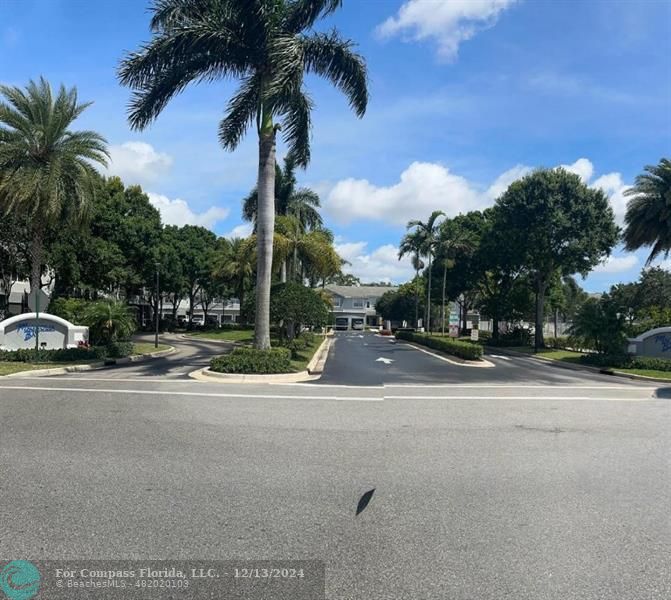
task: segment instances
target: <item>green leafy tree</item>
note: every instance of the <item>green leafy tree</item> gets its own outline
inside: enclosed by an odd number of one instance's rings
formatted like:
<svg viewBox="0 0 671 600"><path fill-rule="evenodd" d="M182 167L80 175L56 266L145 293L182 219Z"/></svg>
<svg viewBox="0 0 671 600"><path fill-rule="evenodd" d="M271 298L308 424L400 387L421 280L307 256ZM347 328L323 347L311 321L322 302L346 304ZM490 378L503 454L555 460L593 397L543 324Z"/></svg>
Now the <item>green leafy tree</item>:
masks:
<svg viewBox="0 0 671 600"><path fill-rule="evenodd" d="M29 254L30 244L30 229L26 219L22 215L11 213L0 218L0 278L2 294L0 298L0 321L6 316L11 290L15 282L26 277L30 270Z"/></svg>
<svg viewBox="0 0 671 600"><path fill-rule="evenodd" d="M581 306L570 329L570 334L581 342L583 347L592 348L602 354L618 356L624 354L624 345L627 339L624 332L625 316L618 312L617 304L606 294L599 299L589 297Z"/></svg>
<svg viewBox="0 0 671 600"><path fill-rule="evenodd" d="M274 323L281 324L287 337L290 341L299 333L302 326L313 327L325 326L329 321L330 307L326 300L319 292L294 282L275 284L271 298L271 318Z"/></svg>
<svg viewBox="0 0 671 600"><path fill-rule="evenodd" d="M438 210L432 212L426 222L418 220L412 220L408 222L407 229L414 229L420 241L421 254L427 257L428 261L427 270L427 275L428 281L427 285L426 326L427 331L431 332L431 298L432 276L432 259L437 246L439 231L438 219L444 215L443 211Z"/></svg>
<svg viewBox="0 0 671 600"><path fill-rule="evenodd" d="M538 170L511 184L497 202L496 226L507 233L510 246L520 257L533 282L536 298L535 323L535 348L544 347L543 332L545 295L553 274L558 271L563 275L578 273L585 275L609 254L618 239L618 229L615 224L613 212L604 191L587 187L578 176L560 168Z"/></svg>
<svg viewBox="0 0 671 600"><path fill-rule="evenodd" d="M188 324L192 328L193 310L200 300L200 295L209 280L217 253L217 237L213 232L203 227L190 225L186 225L181 228L179 233L182 239L181 247L183 272L187 296L190 308Z"/></svg>
<svg viewBox="0 0 671 600"><path fill-rule="evenodd" d="M662 157L658 165L649 165L645 167L645 173L637 176L634 186L626 191L624 195L633 196L628 203L625 218L626 227L624 233L625 249L632 251L644 247L652 247L651 252L647 260L647 264L651 263L654 258L663 253L666 258L671 250L671 160Z"/></svg>
<svg viewBox="0 0 671 600"><path fill-rule="evenodd" d="M172 306L171 320L174 325L177 319L177 313L182 301L187 297L188 289L185 274L186 266L185 262L187 253L184 243L186 236L182 235L179 227L172 225L168 225L163 228L160 237L159 254L160 260L160 285L162 293L168 299Z"/></svg>
<svg viewBox="0 0 671 600"><path fill-rule="evenodd" d="M416 290L420 289L420 294L423 292L422 287L422 279L418 276L415 280L401 285L397 290L391 290L384 293L376 302L376 310L381 315L384 320L389 320L398 323L405 321L412 323L417 309L416 299L418 295ZM422 301L420 308L425 309Z"/></svg>
<svg viewBox="0 0 671 600"><path fill-rule="evenodd" d="M255 348L270 348L270 290L273 264L274 204L277 130L281 129L296 166L305 167L310 159L310 130L312 102L304 88L304 75L309 72L324 77L346 94L352 108L358 116L363 116L368 100L366 68L363 59L352 51L352 43L342 39L335 30L328 34L312 32L318 19L333 13L341 4L341 0L256 0L249 2L234 0L159 0L153 4L151 24L153 39L123 61L119 73L121 82L134 90L129 119L133 129L144 129L154 120L172 98L190 83L230 78L240 79L240 86L228 104L227 114L219 126L219 139L225 149L236 149L251 124L256 124L259 146L258 198L256 223L257 241Z"/></svg>
<svg viewBox="0 0 671 600"><path fill-rule="evenodd" d="M30 81L25 89L4 85L0 86L0 94L5 100L0 102L0 208L4 214L15 211L29 218L31 235L30 260L31 264L30 281L32 291L39 290L45 257L44 241L49 227L57 226L69 220L78 220L85 211L95 194L96 173L92 163L105 164L108 156L105 139L93 131L74 131L69 128L90 104L78 102L76 88L68 90L62 85L55 97L48 82L42 78L38 82Z"/></svg>

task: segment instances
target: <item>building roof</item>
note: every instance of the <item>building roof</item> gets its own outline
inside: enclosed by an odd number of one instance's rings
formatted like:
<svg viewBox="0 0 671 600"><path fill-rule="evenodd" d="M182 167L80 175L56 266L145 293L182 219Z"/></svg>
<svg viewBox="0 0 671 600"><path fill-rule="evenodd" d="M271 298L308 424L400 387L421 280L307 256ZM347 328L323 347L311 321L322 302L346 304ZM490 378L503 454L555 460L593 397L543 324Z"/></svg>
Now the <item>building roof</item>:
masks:
<svg viewBox="0 0 671 600"><path fill-rule="evenodd" d="M395 291L399 288L396 286L349 286L329 284L324 287L325 289L333 294L346 298L368 298L372 297L377 298L389 291Z"/></svg>

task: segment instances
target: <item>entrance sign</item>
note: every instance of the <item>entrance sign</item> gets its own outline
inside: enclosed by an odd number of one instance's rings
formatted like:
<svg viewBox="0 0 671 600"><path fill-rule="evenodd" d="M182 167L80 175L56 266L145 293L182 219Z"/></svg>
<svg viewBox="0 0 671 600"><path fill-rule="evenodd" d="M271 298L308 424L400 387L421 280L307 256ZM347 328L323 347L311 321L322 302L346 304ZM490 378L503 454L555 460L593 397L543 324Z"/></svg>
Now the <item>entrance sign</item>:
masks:
<svg viewBox="0 0 671 600"><path fill-rule="evenodd" d="M459 325L457 324L450 324L449 327L449 337L453 337L455 338L459 336Z"/></svg>
<svg viewBox="0 0 671 600"><path fill-rule="evenodd" d="M627 353L639 356L671 359L671 327L667 326L653 329L643 333L637 337L628 339Z"/></svg>
<svg viewBox="0 0 671 600"><path fill-rule="evenodd" d="M478 341L479 339L479 330L474 328L475 329L471 329L471 333L470 338L472 341Z"/></svg>
<svg viewBox="0 0 671 600"><path fill-rule="evenodd" d="M35 348L35 337L39 333L40 347L44 349L61 349L77 347L81 343L88 342L89 327L75 325L59 317L46 313L40 313L39 317L34 313L25 313L0 321L0 350L14 350L28 348Z"/></svg>

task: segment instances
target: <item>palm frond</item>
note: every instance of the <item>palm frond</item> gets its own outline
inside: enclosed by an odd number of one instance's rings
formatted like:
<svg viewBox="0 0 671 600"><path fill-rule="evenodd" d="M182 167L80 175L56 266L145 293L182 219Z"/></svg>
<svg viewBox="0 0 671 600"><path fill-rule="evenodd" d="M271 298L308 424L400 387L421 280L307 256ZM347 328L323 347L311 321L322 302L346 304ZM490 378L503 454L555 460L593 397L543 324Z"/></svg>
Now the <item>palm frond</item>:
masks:
<svg viewBox="0 0 671 600"><path fill-rule="evenodd" d="M310 73L315 73L330 80L333 84L345 94L351 107L357 116L362 117L366 111L368 100L367 69L363 58L358 54L352 51L354 45L352 41L342 39L336 30L328 34L319 33L303 38L303 52L306 71Z"/></svg>

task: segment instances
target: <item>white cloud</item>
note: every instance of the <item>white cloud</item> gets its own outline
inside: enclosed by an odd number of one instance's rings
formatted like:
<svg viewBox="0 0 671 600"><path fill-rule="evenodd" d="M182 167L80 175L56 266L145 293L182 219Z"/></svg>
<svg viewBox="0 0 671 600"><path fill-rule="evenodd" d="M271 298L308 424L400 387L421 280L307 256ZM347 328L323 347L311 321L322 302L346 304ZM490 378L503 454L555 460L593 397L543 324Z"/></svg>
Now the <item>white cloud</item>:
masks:
<svg viewBox="0 0 671 600"><path fill-rule="evenodd" d="M632 254L618 257L610 256L599 265L593 269L593 272L611 274L624 272L630 270L638 265L638 258Z"/></svg>
<svg viewBox="0 0 671 600"><path fill-rule="evenodd" d="M528 174L532 171L532 168L524 165L516 165L516 166L506 171L500 175L488 189L486 193L487 198L495 200L506 191L510 184Z"/></svg>
<svg viewBox="0 0 671 600"><path fill-rule="evenodd" d="M166 224L182 226L187 224L192 225L196 225L212 229L215 223L224 219L228 216L229 212L228 208L211 207L203 213L195 213L189 206L187 202L181 199L171 199L165 196L151 192L146 192L152 205L159 210L163 223Z"/></svg>
<svg viewBox="0 0 671 600"><path fill-rule="evenodd" d="M424 0L406 0L395 17L390 17L376 28L376 32L382 39L401 34L405 40L420 41L431 39L438 43L438 56L445 60L453 60L457 55L460 43L470 39L479 31L494 25L502 12L515 4L517 0L452 0L448 1Z"/></svg>
<svg viewBox="0 0 671 600"><path fill-rule="evenodd" d="M391 244L381 246L369 253L366 253L368 242L343 242L335 246L337 252L352 265L344 267L344 271L351 273L360 278L362 282L375 282L379 281L390 282L402 282L411 279L414 273L409 256L398 260L398 248Z"/></svg>
<svg viewBox="0 0 671 600"><path fill-rule="evenodd" d="M366 180L349 178L338 182L331 188L324 203L325 209L333 219L341 223L348 223L361 220L381 221L394 225L405 225L410 219L425 218L434 210L442 210L449 217L472 210L480 210L489 206L504 192L512 182L528 174L534 169L530 166L518 164L502 173L487 187L453 173L445 166L435 163L413 162L400 176L399 182L389 186L378 186ZM624 182L620 173L615 172L602 175L593 181L594 167L591 161L586 158L580 158L574 162L563 166L568 171L578 174L586 185L603 189L608 196L618 223L622 223L627 200L623 192L629 187Z"/></svg>
<svg viewBox="0 0 671 600"><path fill-rule="evenodd" d="M107 174L119 176L127 184L136 184L145 185L156 181L170 171L174 160L169 154L157 152L150 144L143 142L132 141L117 145L109 146L110 158Z"/></svg>
<svg viewBox="0 0 671 600"><path fill-rule="evenodd" d="M567 171L578 175L585 184L590 181L594 171L594 167L591 161L585 158L580 158L573 163L568 165L559 165Z"/></svg>
<svg viewBox="0 0 671 600"><path fill-rule="evenodd" d="M228 232L224 234L224 237L231 238L246 238L250 236L253 230L253 227L251 223L243 223L233 228L233 229Z"/></svg>
<svg viewBox="0 0 671 600"><path fill-rule="evenodd" d="M624 221L624 216L626 212L626 206L628 199L623 193L631 187L625 184L620 173L614 172L603 175L598 178L592 183L592 187L602 189L608 196L618 224L622 225Z"/></svg>
<svg viewBox="0 0 671 600"><path fill-rule="evenodd" d="M438 164L414 162L401 174L399 182L389 187L378 187L366 180L345 179L337 183L329 194L325 204L326 208L336 220L345 223L360 219L380 220L396 224L405 224L408 220L429 214L434 210L441 210L451 216L465 211L482 208L483 198L466 178L452 174L446 167Z"/></svg>

